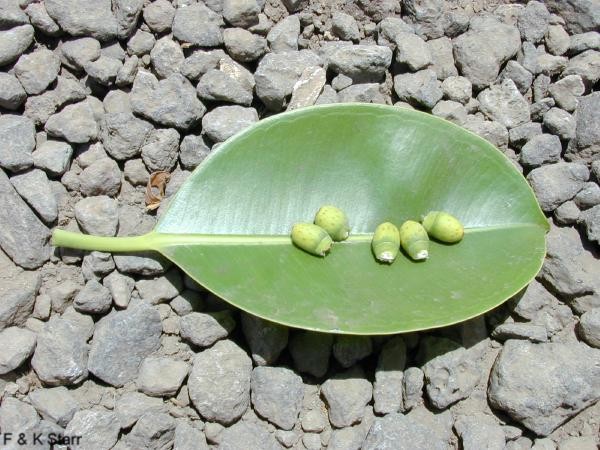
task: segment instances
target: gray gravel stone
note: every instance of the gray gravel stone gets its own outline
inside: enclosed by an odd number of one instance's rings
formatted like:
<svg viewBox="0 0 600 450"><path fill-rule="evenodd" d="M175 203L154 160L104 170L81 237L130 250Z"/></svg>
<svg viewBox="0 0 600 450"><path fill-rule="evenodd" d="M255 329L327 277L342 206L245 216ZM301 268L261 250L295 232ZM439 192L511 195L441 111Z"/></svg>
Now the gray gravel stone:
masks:
<svg viewBox="0 0 600 450"><path fill-rule="evenodd" d="M572 225L577 223L579 219L581 212L577 206L574 201L567 201L561 205L554 211L554 215L555 219L559 225Z"/></svg>
<svg viewBox="0 0 600 450"><path fill-rule="evenodd" d="M160 33L165 32L170 30L172 25L176 10L170 2L166 0L156 0L144 7L143 12L143 17L144 21L153 32Z"/></svg>
<svg viewBox="0 0 600 450"><path fill-rule="evenodd" d="M28 396L31 403L42 417L42 418L56 423L64 428L70 422L74 415L79 409L77 402L66 387L61 386L52 388L40 388L30 392Z"/></svg>
<svg viewBox="0 0 600 450"><path fill-rule="evenodd" d="M262 37L256 35L242 28L228 28L223 31L224 44L228 54L234 59L241 62L249 62L257 60L265 54L267 50L267 41Z"/></svg>
<svg viewBox="0 0 600 450"><path fill-rule="evenodd" d="M554 98L545 98L537 102L532 104L530 108L531 118L532 120L541 122L545 113L551 109L555 104Z"/></svg>
<svg viewBox="0 0 600 450"><path fill-rule="evenodd" d="M374 408L375 412L383 415L403 410L402 392L403 380L403 372L406 362L406 345L401 336L396 336L388 341L382 348L375 373L375 380L373 388Z"/></svg>
<svg viewBox="0 0 600 450"><path fill-rule="evenodd" d="M480 413L468 416L463 414L456 419L455 427L461 439L462 446L464 450L475 450L483 448L490 450L504 450L506 445L504 431L493 417Z"/></svg>
<svg viewBox="0 0 600 450"><path fill-rule="evenodd" d="M540 134L533 137L522 147L520 157L520 163L525 166L530 167L538 167L545 164L559 162L562 149L560 140L557 136L549 134Z"/></svg>
<svg viewBox="0 0 600 450"><path fill-rule="evenodd" d="M258 23L258 14L260 13L261 9L256 0L222 0L222 13L225 20L230 24L236 27L248 28Z"/></svg>
<svg viewBox="0 0 600 450"><path fill-rule="evenodd" d="M153 48L156 42L156 40L153 34L147 31L137 30L137 32L128 40L127 45L127 50L130 55L141 57L149 53Z"/></svg>
<svg viewBox="0 0 600 450"><path fill-rule="evenodd" d="M48 140L39 145L32 155L34 166L45 171L51 176L60 176L67 170L73 153L72 147L67 142Z"/></svg>
<svg viewBox="0 0 600 450"><path fill-rule="evenodd" d="M370 402L372 398L373 388L371 384L364 376L361 369L357 367L344 372L342 372L326 380L321 387L321 393L327 403L329 412L329 419L332 425L338 428L350 426L362 420L366 405Z"/></svg>
<svg viewBox="0 0 600 450"><path fill-rule="evenodd" d="M141 416L125 439L125 443L132 448L140 448L151 450L158 450L172 447L175 435L175 429L176 425L175 421L170 415L159 412L150 412Z"/></svg>
<svg viewBox="0 0 600 450"><path fill-rule="evenodd" d="M595 241L596 243L600 243L600 205L597 205L581 214L580 218L584 224L587 237L590 241Z"/></svg>
<svg viewBox="0 0 600 450"><path fill-rule="evenodd" d="M501 65L515 55L521 46L519 31L516 27L502 23L491 17L475 17L471 19L469 30L458 37L453 41L456 64L462 75L469 79L477 89L486 87L494 82L499 72Z"/></svg>
<svg viewBox="0 0 600 450"><path fill-rule="evenodd" d="M53 52L44 48L28 54L22 55L14 67L14 71L16 76L25 90L30 95L34 95L43 92L56 78L60 69L60 60Z"/></svg>
<svg viewBox="0 0 600 450"><path fill-rule="evenodd" d="M73 417L65 429L65 435L70 436L81 436L81 443L82 447L92 450L109 450L116 444L120 430L119 422L115 413L110 411L90 410L79 410Z"/></svg>
<svg viewBox="0 0 600 450"><path fill-rule="evenodd" d="M0 332L0 346L3 350L0 356L0 375L4 375L21 366L33 353L36 343L36 334L26 329L15 327L9 327Z"/></svg>
<svg viewBox="0 0 600 450"><path fill-rule="evenodd" d="M251 448L265 450L282 450L283 448L276 440L274 436L269 433L266 429L257 424L241 421L226 429L221 433L219 448L221 450L245 450Z"/></svg>
<svg viewBox="0 0 600 450"><path fill-rule="evenodd" d="M172 25L173 36L180 41L189 43L204 47L214 47L222 44L223 40L221 28L224 24L222 17L207 7L202 3L195 3L188 6L177 8Z"/></svg>
<svg viewBox="0 0 600 450"><path fill-rule="evenodd" d="M332 32L342 40L347 41L357 41L360 39L360 35L358 25L354 17L344 12L337 11L332 14Z"/></svg>
<svg viewBox="0 0 600 450"><path fill-rule="evenodd" d="M152 129L152 125L145 121L137 118L129 113L113 113L109 114L105 114L101 122L101 126L99 138L102 142L104 147L109 155L118 160L123 160L132 158L140 154L142 146Z"/></svg>
<svg viewBox="0 0 600 450"><path fill-rule="evenodd" d="M187 134L182 140L180 145L179 158L181 164L184 169L192 170L196 167L207 157L210 152L210 148L205 143L202 137L190 134Z"/></svg>
<svg viewBox="0 0 600 450"><path fill-rule="evenodd" d="M575 55L579 53L583 52L587 50L600 50L600 33L593 31L589 31L591 32L576 34L571 36L570 39L568 53L571 55Z"/></svg>
<svg viewBox="0 0 600 450"><path fill-rule="evenodd" d="M509 138L511 146L518 149L522 147L529 141L534 138L542 135L542 127L540 123L534 122L529 122L513 128L509 132Z"/></svg>
<svg viewBox="0 0 600 450"><path fill-rule="evenodd" d="M596 348L600 348L600 308L593 308L582 315L579 322L578 330L580 337L589 345Z"/></svg>
<svg viewBox="0 0 600 450"><path fill-rule="evenodd" d="M100 320L97 324L91 347L88 367L90 372L108 384L118 387L134 379L138 374L139 367L143 359L159 347L159 340L162 329L159 313L155 309L141 302L140 304L126 310L113 313Z"/></svg>
<svg viewBox="0 0 600 450"><path fill-rule="evenodd" d="M255 74L256 84L256 92L258 96L269 109L277 111L283 107L286 97L292 93L294 85L300 77L305 68L311 66L320 66L322 63L320 58L316 54L309 50L303 50L296 52L289 52L276 54L272 53L267 54L260 62Z"/></svg>
<svg viewBox="0 0 600 450"><path fill-rule="evenodd" d="M449 77L458 75L458 71L455 65L452 42L448 37L442 37L441 38L428 41L427 44L432 57L432 64L430 68L435 72L439 80L444 80Z"/></svg>
<svg viewBox="0 0 600 450"><path fill-rule="evenodd" d="M543 115L543 124L550 132L559 136L563 140L570 140L576 136L576 122L573 116L567 112L559 108L552 108Z"/></svg>
<svg viewBox="0 0 600 450"><path fill-rule="evenodd" d="M514 82L518 89L521 94L525 95L532 85L533 77L532 73L519 64L517 61L511 60L506 65L502 72L500 74L499 79L500 81L510 79Z"/></svg>
<svg viewBox="0 0 600 450"><path fill-rule="evenodd" d="M89 337L89 332L72 320L56 316L52 316L39 333L36 349L31 362L32 367L41 381L50 386L76 384L87 378L88 372L87 367L89 346L86 342Z"/></svg>
<svg viewBox="0 0 600 450"><path fill-rule="evenodd" d="M109 290L97 281L95 280L89 280L82 290L76 295L73 303L74 309L82 313L93 314L102 314L108 312L112 303L112 298Z"/></svg>
<svg viewBox="0 0 600 450"><path fill-rule="evenodd" d="M507 323L499 325L495 328L491 336L500 341L504 341L510 339L526 339L533 342L544 342L548 340L547 330L543 326L526 323Z"/></svg>
<svg viewBox="0 0 600 450"><path fill-rule="evenodd" d="M0 235L0 248L10 256L14 263L28 269L33 269L39 267L49 259L50 253L49 239L50 235L49 231L35 215L17 193L4 172L0 169L0 195L3 200L3 206L0 210L0 226L3 231Z"/></svg>
<svg viewBox="0 0 600 450"><path fill-rule="evenodd" d="M289 350L293 359L296 369L302 372L308 373L316 377L323 377L329 368L329 359L332 351L333 335L307 331L303 331L293 335L290 341Z"/></svg>
<svg viewBox="0 0 600 450"><path fill-rule="evenodd" d="M445 79L442 83L442 88L444 97L450 100L466 104L472 98L472 84L467 78L460 76L452 76Z"/></svg>
<svg viewBox="0 0 600 450"><path fill-rule="evenodd" d="M201 77L197 87L198 96L203 100L216 101L222 101L249 106L252 102L253 97L252 86L246 86L221 70L211 69Z"/></svg>
<svg viewBox="0 0 600 450"><path fill-rule="evenodd" d="M98 134L98 126L95 115L94 107L88 100L74 104L65 106L60 112L49 117L44 127L47 133L51 136L62 138L71 143L86 143L92 140L95 140Z"/></svg>
<svg viewBox="0 0 600 450"><path fill-rule="evenodd" d="M130 274L148 276L154 276L162 274L170 266L169 262L155 253L151 252L141 252L134 255L114 255L114 260L118 270L123 273Z"/></svg>
<svg viewBox="0 0 600 450"><path fill-rule="evenodd" d="M546 436L566 420L597 400L600 394L598 383L600 379L599 368L594 366L594 362L598 357L598 351L579 343L552 343L532 344L526 341L510 340L505 343L492 369L488 391L488 397L492 406L504 412L533 432L541 436Z"/></svg>
<svg viewBox="0 0 600 450"><path fill-rule="evenodd" d="M367 336L337 335L333 347L333 355L338 362L345 368L351 367L357 362L363 359L371 354L373 349L371 337Z"/></svg>
<svg viewBox="0 0 600 450"><path fill-rule="evenodd" d="M61 62L69 68L82 71L86 63L96 60L100 57L100 42L97 40L90 37L86 37L63 42L60 48L60 54Z"/></svg>
<svg viewBox="0 0 600 450"><path fill-rule="evenodd" d="M398 413L392 413L380 418L376 418L368 433L362 447L363 450L439 450L447 449L447 444L440 439L425 426L415 421L409 417Z"/></svg>
<svg viewBox="0 0 600 450"><path fill-rule="evenodd" d="M541 274L545 284L549 285L553 291L567 298L571 298L598 291L598 279L600 279L600 270L594 257L584 246L577 230L573 228L551 227L548 237L547 252L547 258L542 269Z"/></svg>
<svg viewBox="0 0 600 450"><path fill-rule="evenodd" d="M592 87L600 78L600 52L592 50L589 50L575 56L569 60L567 65L562 74L563 76L574 75L579 75L587 86Z"/></svg>
<svg viewBox="0 0 600 450"><path fill-rule="evenodd" d="M148 357L141 363L137 380L138 389L142 392L150 396L173 396L177 393L189 371L189 366L186 362L173 359L166 357Z"/></svg>
<svg viewBox="0 0 600 450"><path fill-rule="evenodd" d="M558 162L560 163L543 166L532 170L527 177L544 211L551 211L555 209L562 203L573 198L581 189L589 177L589 171L584 165L575 163Z"/></svg>
<svg viewBox="0 0 600 450"><path fill-rule="evenodd" d="M29 167L33 164L31 153L35 146L35 127L32 121L28 118L16 115L6 114L0 117L0 166L11 171L18 171L23 170Z"/></svg>
<svg viewBox="0 0 600 450"><path fill-rule="evenodd" d="M161 78L166 78L172 74L178 72L181 65L185 59L183 51L179 45L168 36L166 36L156 41L150 53L151 62L155 72Z"/></svg>
<svg viewBox="0 0 600 450"><path fill-rule="evenodd" d="M110 90L103 100L103 104L106 114L121 113L131 113L131 107L129 99L129 94L121 90Z"/></svg>
<svg viewBox="0 0 600 450"><path fill-rule="evenodd" d="M580 97L578 103L575 115L576 119L575 137L569 144L565 157L570 160L583 160L587 162L593 161L600 153L600 132L597 127L589 126L592 123L597 123L600 119L600 93L596 92L586 96Z"/></svg>
<svg viewBox="0 0 600 450"><path fill-rule="evenodd" d="M25 430L35 426L39 423L40 420L34 408L28 404L12 397L5 397L0 408L0 427L7 432L11 432L17 435L21 430Z"/></svg>
<svg viewBox="0 0 600 450"><path fill-rule="evenodd" d="M18 109L22 105L26 98L26 93L19 81L13 75L2 72L0 75L0 107L12 110Z"/></svg>
<svg viewBox="0 0 600 450"><path fill-rule="evenodd" d="M133 279L125 275L120 274L118 271L114 271L106 276L103 281L103 285L109 290L115 305L121 308L126 308L129 303L135 283Z"/></svg>
<svg viewBox="0 0 600 450"><path fill-rule="evenodd" d="M415 34L407 32L401 32L396 34L395 38L396 50L396 61L401 64L405 65L412 71L417 71L426 67L432 63L432 55L427 43L420 37Z"/></svg>
<svg viewBox="0 0 600 450"><path fill-rule="evenodd" d="M116 201L106 196L102 196L88 197L81 200L74 206L75 217L79 225L84 232L88 234L107 236L112 236L116 235L119 221L117 205Z"/></svg>
<svg viewBox="0 0 600 450"><path fill-rule="evenodd" d="M16 60L30 46L33 41L34 35L34 29L31 25L27 24L25 25L17 26L5 31L0 31L0 66L4 66Z"/></svg>
<svg viewBox="0 0 600 450"><path fill-rule="evenodd" d="M384 75L386 70L390 67L392 57L392 53L389 47L373 45L344 45L338 47L328 55L327 61L328 67L336 73L340 73L352 78L354 82L379 82Z"/></svg>
<svg viewBox="0 0 600 450"><path fill-rule="evenodd" d="M562 25L550 25L547 30L545 40L546 47L551 54L556 55L562 55L566 53L569 49L570 43L570 38L568 33L564 29Z"/></svg>
<svg viewBox="0 0 600 450"><path fill-rule="evenodd" d="M285 430L291 430L294 426L298 417L302 404L304 389L301 377L297 375L290 369L274 367L257 367L252 371L251 382L251 400L255 411L270 422Z"/></svg>
<svg viewBox="0 0 600 450"><path fill-rule="evenodd" d="M523 39L534 43L541 41L544 37L548 29L550 18L550 14L544 4L537 1L530 1L519 16L517 22L519 30Z"/></svg>
<svg viewBox="0 0 600 450"><path fill-rule="evenodd" d="M121 39L127 38L132 33L136 26L144 4L143 0L115 0L112 2L113 8L113 12L116 18L117 24L117 37Z"/></svg>
<svg viewBox="0 0 600 450"><path fill-rule="evenodd" d="M494 85L480 93L477 98L480 103L480 110L492 120L496 121L509 128L511 128L529 122L530 118L529 106L525 98L521 95L514 82L510 79L506 79L499 85Z"/></svg>
<svg viewBox="0 0 600 450"><path fill-rule="evenodd" d="M587 209L595 206L600 204L600 187L597 183L593 182L587 182L584 186L580 192L574 197L574 201L579 208L583 209Z"/></svg>
<svg viewBox="0 0 600 450"><path fill-rule="evenodd" d="M220 142L224 141L230 137L258 121L258 112L253 108L247 108L235 105L236 106L221 106L214 109L203 117L202 122L203 129L209 138L216 142Z"/></svg>
<svg viewBox="0 0 600 450"><path fill-rule="evenodd" d="M209 347L219 340L224 339L235 328L235 321L227 310L219 313L211 313L191 312L182 317L180 323L181 330L180 333L182 338L199 347Z"/></svg>
<svg viewBox="0 0 600 450"><path fill-rule="evenodd" d="M394 77L394 89L400 100L408 102L412 104L418 104L430 109L442 98L443 94L440 81L438 81L436 74L432 69L426 69L412 74L402 74Z"/></svg>
<svg viewBox="0 0 600 450"><path fill-rule="evenodd" d="M64 31L73 36L90 36L103 41L109 41L117 36L117 22L111 11L111 2L107 0L93 1L95 0L49 0L44 3L48 13L61 27Z"/></svg>
<svg viewBox="0 0 600 450"><path fill-rule="evenodd" d="M152 130L148 135L144 144L141 149L141 156L146 166L151 172L158 171L169 171L173 169L177 161L180 135L175 129L171 128L161 129Z"/></svg>
<svg viewBox="0 0 600 450"><path fill-rule="evenodd" d="M288 328L274 323L269 322L253 315L241 313L241 323L244 336L250 348L252 358L255 364L259 366L271 365L275 362L287 345L288 339Z"/></svg>
<svg viewBox="0 0 600 450"><path fill-rule="evenodd" d="M600 7L592 0L547 0L545 1L550 11L559 15L566 20L567 29L572 33L579 33L597 29L600 24Z"/></svg>
<svg viewBox="0 0 600 450"><path fill-rule="evenodd" d="M84 65L84 69L91 79L102 85L107 86L114 84L117 76L123 65L121 61L112 57L102 55L96 60L88 62Z"/></svg>
<svg viewBox="0 0 600 450"><path fill-rule="evenodd" d="M121 187L121 172L116 162L112 158L104 157L95 161L83 170L79 176L80 182L80 192L86 196L91 196L104 195L113 197L117 195Z"/></svg>
<svg viewBox="0 0 600 450"><path fill-rule="evenodd" d="M252 367L252 361L243 350L230 340L218 341L213 347L196 354L188 381L189 396L195 407L203 418L208 421L214 421L224 424L230 424L242 416L250 404L250 382Z"/></svg>
<svg viewBox="0 0 600 450"><path fill-rule="evenodd" d="M438 102L432 110L432 114L436 116L441 117L456 124L460 125L466 121L467 117L467 111L465 107L461 104L457 102L451 101L447 101L443 100Z"/></svg>
<svg viewBox="0 0 600 450"><path fill-rule="evenodd" d="M217 67L222 59L228 56L220 49L219 49L209 51L197 50L187 57L181 66L180 71L184 76L193 81L197 80L205 73L209 70Z"/></svg>
<svg viewBox="0 0 600 450"><path fill-rule="evenodd" d="M379 84L375 83L364 83L353 85L339 91L338 98L340 103L350 102L373 103L385 104L385 99L379 89Z"/></svg>
<svg viewBox="0 0 600 450"><path fill-rule="evenodd" d="M431 402L437 409L443 409L457 401L468 397L479 382L482 376L481 357L488 343L484 341L468 349L461 348L438 356L427 362L423 367L426 383L426 391Z"/></svg>
<svg viewBox="0 0 600 450"><path fill-rule="evenodd" d="M271 29L267 35L267 39L271 52L278 53L294 51L298 51L298 40L300 32L300 21L297 15L291 15L280 21Z"/></svg>
<svg viewBox="0 0 600 450"><path fill-rule="evenodd" d="M180 128L186 130L196 124L206 111L205 107L196 96L194 88L186 78L179 74L174 74L163 80L158 81L155 76L148 72L139 70L136 76L130 96L132 108L135 113L164 126Z"/></svg>
<svg viewBox="0 0 600 450"><path fill-rule="evenodd" d="M162 399L150 397L140 392L128 392L116 400L114 409L119 421L121 428L131 428L137 421L141 417L147 413L154 413L165 412L166 409Z"/></svg>
<svg viewBox="0 0 600 450"><path fill-rule="evenodd" d="M570 112L574 111L577 107L578 101L577 97L583 95L585 88L583 81L579 75L569 75L554 83L549 86L548 91L555 101L558 107Z"/></svg>
<svg viewBox="0 0 600 450"><path fill-rule="evenodd" d="M17 193L24 199L45 223L51 224L58 218L58 205L50 187L50 183L45 173L41 170L37 169L12 176L10 180Z"/></svg>
<svg viewBox="0 0 600 450"><path fill-rule="evenodd" d="M0 3L0 27L5 28L10 28L21 25L30 23L28 17L23 11L17 1L5 0Z"/></svg>
<svg viewBox="0 0 600 450"><path fill-rule="evenodd" d="M115 268L114 262L110 253L92 251L83 258L82 267L82 272L83 276L86 281L91 280L101 281L105 276L112 272Z"/></svg>
<svg viewBox="0 0 600 450"><path fill-rule="evenodd" d="M403 401L402 402L406 410L410 410L423 402L424 373L419 367L409 367L404 371L402 397Z"/></svg>
<svg viewBox="0 0 600 450"><path fill-rule="evenodd" d="M186 421L178 421L176 426L174 440L174 449L181 450L209 450L209 449L205 436L202 431L189 425Z"/></svg>

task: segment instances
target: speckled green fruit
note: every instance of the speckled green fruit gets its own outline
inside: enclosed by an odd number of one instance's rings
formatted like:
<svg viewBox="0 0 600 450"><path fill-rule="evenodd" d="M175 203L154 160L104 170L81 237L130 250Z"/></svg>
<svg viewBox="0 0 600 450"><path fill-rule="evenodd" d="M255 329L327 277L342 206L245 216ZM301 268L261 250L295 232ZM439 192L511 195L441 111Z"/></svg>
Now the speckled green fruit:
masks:
<svg viewBox="0 0 600 450"><path fill-rule="evenodd" d="M372 250L376 258L381 262L392 263L398 255L400 246L400 237L398 229L395 225L389 222L385 222L377 226L374 233L372 241Z"/></svg>
<svg viewBox="0 0 600 450"><path fill-rule="evenodd" d="M334 206L328 205L321 207L317 212L314 223L324 229L331 237L335 241L343 241L348 237L350 228L346 214L340 209Z"/></svg>
<svg viewBox="0 0 600 450"><path fill-rule="evenodd" d="M292 241L295 245L309 253L319 256L324 256L330 249L332 244L332 240L328 233L322 228L314 224L306 223L297 223L292 227L291 237Z"/></svg>
<svg viewBox="0 0 600 450"><path fill-rule="evenodd" d="M415 260L423 260L428 258L429 244L429 240L426 229L419 223L415 221L408 220L401 226L399 230L401 245L402 247L411 258Z"/></svg>
<svg viewBox="0 0 600 450"><path fill-rule="evenodd" d="M461 241L464 235L464 228L460 221L455 217L443 211L433 211L424 216L422 223L429 236L440 241L448 243L455 243Z"/></svg>

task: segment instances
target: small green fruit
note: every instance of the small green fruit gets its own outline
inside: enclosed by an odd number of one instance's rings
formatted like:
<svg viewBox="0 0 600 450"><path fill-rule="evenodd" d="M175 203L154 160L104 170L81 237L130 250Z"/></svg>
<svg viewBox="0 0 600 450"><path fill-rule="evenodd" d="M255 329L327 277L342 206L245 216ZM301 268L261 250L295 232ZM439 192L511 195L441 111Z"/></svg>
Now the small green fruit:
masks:
<svg viewBox="0 0 600 450"><path fill-rule="evenodd" d="M345 213L337 207L329 205L321 207L317 212L314 223L325 230L331 237L335 241L343 241L348 237L350 228L348 223L348 219Z"/></svg>
<svg viewBox="0 0 600 450"><path fill-rule="evenodd" d="M402 248L406 251L411 258L415 260L422 260L428 258L429 240L426 230L421 224L415 221L408 220L401 226L399 231Z"/></svg>
<svg viewBox="0 0 600 450"><path fill-rule="evenodd" d="M385 222L379 225L378 225L374 233L372 243L372 249L375 256L380 262L392 263L399 253L400 241L399 231L395 225L389 222Z"/></svg>
<svg viewBox="0 0 600 450"><path fill-rule="evenodd" d="M448 243L455 243L460 241L464 235L464 228L460 221L455 217L443 211L433 211L424 216L422 223L428 234L430 236L440 241Z"/></svg>
<svg viewBox="0 0 600 450"><path fill-rule="evenodd" d="M324 256L330 249L332 244L332 240L328 233L322 228L316 225L308 223L297 223L292 227L291 238L293 243L300 248L312 254L319 256Z"/></svg>

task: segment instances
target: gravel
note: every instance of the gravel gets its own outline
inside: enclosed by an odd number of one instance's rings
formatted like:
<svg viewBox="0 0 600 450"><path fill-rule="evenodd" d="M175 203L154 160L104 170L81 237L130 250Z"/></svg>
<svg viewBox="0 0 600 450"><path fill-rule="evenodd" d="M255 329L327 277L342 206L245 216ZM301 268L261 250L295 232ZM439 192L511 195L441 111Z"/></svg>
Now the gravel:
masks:
<svg viewBox="0 0 600 450"><path fill-rule="evenodd" d="M42 2L2 0L0 4L0 283L0 374L0 428L15 438L20 433L82 435L81 448L358 449L585 449L598 447L598 371L600 291L598 253L600 238L600 180L599 149L600 11L595 0L501 2L424 0L339 2L296 0L176 0L46 0ZM54 249L49 240L51 227L107 236L139 235L151 230L184 180L229 137L280 111L336 102L379 103L429 112L474 132L497 146L526 178L550 222L546 257L537 278L505 304L469 323L399 336L343 336L291 329L242 312L207 291L157 253L121 254ZM151 171L169 171L166 199L157 213L145 210L144 191Z"/></svg>

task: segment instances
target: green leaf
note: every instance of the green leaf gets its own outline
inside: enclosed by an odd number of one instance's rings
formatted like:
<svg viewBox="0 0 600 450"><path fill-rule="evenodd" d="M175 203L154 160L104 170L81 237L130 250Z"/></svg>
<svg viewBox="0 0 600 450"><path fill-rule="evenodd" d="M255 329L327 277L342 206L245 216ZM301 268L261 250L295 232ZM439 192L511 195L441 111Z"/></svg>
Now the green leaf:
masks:
<svg viewBox="0 0 600 450"><path fill-rule="evenodd" d="M491 310L522 289L538 273L545 255L545 234L549 227L529 185L508 159L487 141L446 121L424 113L389 106L362 104L339 104L306 108L265 119L222 144L184 183L151 234L133 238L74 237L62 231L55 235L55 244L110 251L153 249L163 254L203 286L242 310L281 324L318 331L357 334L384 334L429 329L459 322ZM378 263L370 251L371 235L378 224L387 220L399 225L407 219L418 220L430 210L443 210L459 218L466 228L465 238L457 245L431 244L429 260L417 264L401 253L392 265ZM335 243L330 254L323 259L307 254L292 245L289 235L293 223L312 220L319 206L333 204L345 211L350 220L351 236L346 242Z"/></svg>

